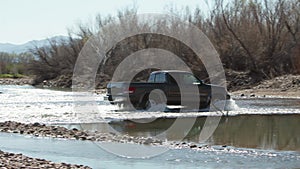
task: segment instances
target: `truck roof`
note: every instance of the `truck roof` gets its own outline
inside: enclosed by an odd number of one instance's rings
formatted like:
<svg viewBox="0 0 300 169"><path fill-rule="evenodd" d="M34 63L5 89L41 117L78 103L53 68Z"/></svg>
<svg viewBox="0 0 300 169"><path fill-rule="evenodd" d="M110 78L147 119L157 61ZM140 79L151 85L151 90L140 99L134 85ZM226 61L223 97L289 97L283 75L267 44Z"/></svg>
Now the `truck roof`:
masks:
<svg viewBox="0 0 300 169"><path fill-rule="evenodd" d="M150 74L155 73L192 73L188 71L176 70L158 70L160 71L155 71Z"/></svg>

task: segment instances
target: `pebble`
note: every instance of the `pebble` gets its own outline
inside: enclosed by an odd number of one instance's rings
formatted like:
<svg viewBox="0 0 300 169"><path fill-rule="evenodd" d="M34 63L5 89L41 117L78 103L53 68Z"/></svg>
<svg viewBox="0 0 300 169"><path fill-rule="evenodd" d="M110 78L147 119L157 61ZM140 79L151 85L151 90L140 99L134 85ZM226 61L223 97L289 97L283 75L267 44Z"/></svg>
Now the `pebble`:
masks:
<svg viewBox="0 0 300 169"><path fill-rule="evenodd" d="M250 97L255 97L255 94L250 94Z"/></svg>
<svg viewBox="0 0 300 169"><path fill-rule="evenodd" d="M190 145L190 148L197 148L197 145L193 144L194 145Z"/></svg>

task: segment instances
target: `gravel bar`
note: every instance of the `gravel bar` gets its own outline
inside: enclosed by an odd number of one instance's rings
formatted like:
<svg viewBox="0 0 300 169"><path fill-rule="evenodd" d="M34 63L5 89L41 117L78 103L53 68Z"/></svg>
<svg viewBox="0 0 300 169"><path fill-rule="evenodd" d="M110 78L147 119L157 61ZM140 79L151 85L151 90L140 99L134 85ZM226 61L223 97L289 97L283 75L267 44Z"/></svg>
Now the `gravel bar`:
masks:
<svg viewBox="0 0 300 169"><path fill-rule="evenodd" d="M12 153L4 152L0 150L0 168L3 169L41 169L39 168L48 169L57 169L55 168L64 169L90 169L90 167L81 165L70 164L62 163L55 163L44 159L34 158L28 157L21 154L16 154Z"/></svg>

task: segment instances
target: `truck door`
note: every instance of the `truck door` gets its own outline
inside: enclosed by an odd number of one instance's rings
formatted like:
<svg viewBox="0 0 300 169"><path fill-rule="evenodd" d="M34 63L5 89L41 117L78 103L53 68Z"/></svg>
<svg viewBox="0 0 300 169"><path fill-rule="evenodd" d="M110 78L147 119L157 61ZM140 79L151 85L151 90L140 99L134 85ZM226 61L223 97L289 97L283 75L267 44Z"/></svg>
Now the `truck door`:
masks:
<svg viewBox="0 0 300 169"><path fill-rule="evenodd" d="M203 83L192 74L188 73L182 73L180 77L182 86L184 86L185 90L186 94L185 92L184 98L185 96L188 102L194 102L195 104L196 98L199 98L198 102L199 104L199 101L203 101L204 98L201 98L201 93L199 93L199 88L201 85ZM196 89L196 93L195 91Z"/></svg>
<svg viewBox="0 0 300 169"><path fill-rule="evenodd" d="M175 73L175 72L169 75L169 92L170 102L173 102L175 105L182 104L180 105L185 104L194 103L193 104L197 103L197 99L199 98L200 99L199 93L198 86L201 85L201 81L194 77L194 75L189 73L183 73L179 72ZM183 96L185 100L184 101L185 103L181 100L181 96ZM180 88L181 87L182 87L184 91L180 91ZM196 99L195 100L195 95L198 98ZM183 92L185 93L180 93Z"/></svg>
<svg viewBox="0 0 300 169"><path fill-rule="evenodd" d="M175 73L174 75L166 74L166 76L168 83L166 84L167 86L167 94L168 104L171 105L180 105L181 103L181 99L180 90L178 85L175 79L178 79L175 77Z"/></svg>

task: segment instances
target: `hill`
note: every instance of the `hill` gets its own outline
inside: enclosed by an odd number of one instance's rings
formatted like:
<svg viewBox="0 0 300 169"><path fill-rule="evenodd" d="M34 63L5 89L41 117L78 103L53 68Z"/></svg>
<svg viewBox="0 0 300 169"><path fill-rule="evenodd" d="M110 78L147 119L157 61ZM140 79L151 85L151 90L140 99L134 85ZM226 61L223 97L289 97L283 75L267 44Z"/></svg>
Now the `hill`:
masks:
<svg viewBox="0 0 300 169"><path fill-rule="evenodd" d="M34 40L27 42L23 44L18 44L4 43L0 43L0 52L13 53L19 54L25 52L26 52L30 49L36 46L41 47L49 44L49 40L55 40L59 41L67 39L69 37L63 36L56 36L48 39L38 40Z"/></svg>

